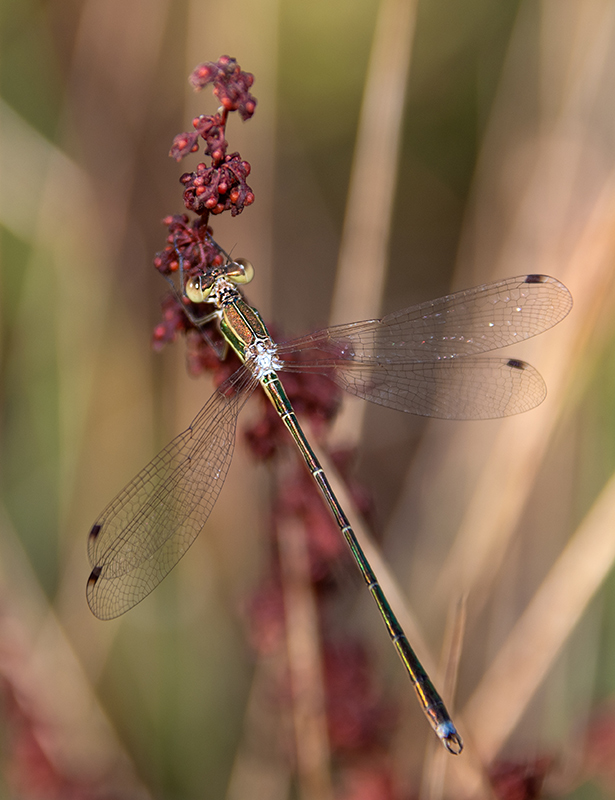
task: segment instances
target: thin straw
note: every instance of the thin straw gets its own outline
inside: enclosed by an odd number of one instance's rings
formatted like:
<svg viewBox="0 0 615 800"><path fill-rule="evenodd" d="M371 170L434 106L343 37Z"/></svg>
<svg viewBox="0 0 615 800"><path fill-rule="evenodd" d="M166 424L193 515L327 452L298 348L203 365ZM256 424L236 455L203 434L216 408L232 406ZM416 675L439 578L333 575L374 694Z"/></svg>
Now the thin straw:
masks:
<svg viewBox="0 0 615 800"><path fill-rule="evenodd" d="M610 479L590 511L554 565L487 671L464 709L464 718L473 735L475 743L484 762L488 763L493 760L529 704L533 695L591 600L603 583L615 561L615 476Z"/></svg>
<svg viewBox="0 0 615 800"><path fill-rule="evenodd" d="M396 187L407 77L411 57L417 6L416 0L381 0L364 90L350 183L330 317L331 324L376 317L380 312L386 272L392 211ZM356 443L360 439L365 411L363 403L347 402L336 422L334 436L346 444ZM374 139L374 129L378 132L376 145Z"/></svg>

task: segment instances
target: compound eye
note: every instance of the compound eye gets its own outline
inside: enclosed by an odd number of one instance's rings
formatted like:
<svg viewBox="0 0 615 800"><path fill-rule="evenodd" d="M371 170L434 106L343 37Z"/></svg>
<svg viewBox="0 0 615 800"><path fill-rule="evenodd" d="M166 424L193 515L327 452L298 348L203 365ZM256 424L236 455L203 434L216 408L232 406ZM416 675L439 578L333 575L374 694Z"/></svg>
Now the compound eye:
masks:
<svg viewBox="0 0 615 800"><path fill-rule="evenodd" d="M185 287L185 293L189 300L194 303L202 303L207 301L213 284L206 285L203 274L187 280Z"/></svg>
<svg viewBox="0 0 615 800"><path fill-rule="evenodd" d="M254 268L249 260L242 258L238 258L233 261L226 273L226 277L232 282L241 285L249 283L254 278Z"/></svg>

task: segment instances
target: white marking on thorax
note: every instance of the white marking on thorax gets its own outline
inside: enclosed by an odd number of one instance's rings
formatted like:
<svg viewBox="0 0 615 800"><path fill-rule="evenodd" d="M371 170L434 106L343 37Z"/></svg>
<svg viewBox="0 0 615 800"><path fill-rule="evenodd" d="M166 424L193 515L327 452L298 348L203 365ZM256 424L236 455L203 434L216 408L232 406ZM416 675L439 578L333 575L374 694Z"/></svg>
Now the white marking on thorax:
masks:
<svg viewBox="0 0 615 800"><path fill-rule="evenodd" d="M277 354L277 345L270 339L257 339L245 349L248 362L252 368L259 381L267 374L282 369L283 363Z"/></svg>

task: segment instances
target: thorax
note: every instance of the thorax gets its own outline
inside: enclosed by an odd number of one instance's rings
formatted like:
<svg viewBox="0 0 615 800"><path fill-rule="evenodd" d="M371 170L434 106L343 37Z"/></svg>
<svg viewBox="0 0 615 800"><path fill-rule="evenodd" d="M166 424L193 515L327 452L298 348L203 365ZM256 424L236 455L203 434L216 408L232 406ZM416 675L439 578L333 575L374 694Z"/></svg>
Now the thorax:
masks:
<svg viewBox="0 0 615 800"><path fill-rule="evenodd" d="M281 368L281 361L276 354L276 346L269 333L258 311L247 304L238 291L234 296L229 296L222 302L221 307L220 329L224 337L242 361L246 362L251 366L259 379Z"/></svg>

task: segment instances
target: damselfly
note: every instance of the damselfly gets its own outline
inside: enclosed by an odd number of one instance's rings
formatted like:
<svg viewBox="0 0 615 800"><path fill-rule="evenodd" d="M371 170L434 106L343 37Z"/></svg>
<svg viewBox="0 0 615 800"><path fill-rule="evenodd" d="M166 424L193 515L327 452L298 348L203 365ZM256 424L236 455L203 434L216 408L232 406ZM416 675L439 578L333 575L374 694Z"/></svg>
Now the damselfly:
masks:
<svg viewBox="0 0 615 800"><path fill-rule="evenodd" d="M89 534L89 557L93 568L87 583L87 599L93 613L102 620L117 617L145 598L179 561L205 524L223 486L233 454L238 412L260 384L295 442L347 542L432 727L450 753L460 753L463 743L442 701L410 645L302 429L278 376L284 370L323 373L350 393L379 404L410 413L453 419L486 419L521 413L538 405L546 395L545 383L535 369L521 360L479 355L539 334L562 320L572 307L571 295L562 283L545 275L527 275L491 283L407 308L379 319L334 326L278 345L271 338L258 312L246 304L239 286L252 280L253 270L248 261L227 258L226 262L182 283L182 290L192 302L212 304L212 312L198 322L217 320L221 334L243 363L214 393L189 427L161 451L102 512ZM290 360L300 351L301 361Z"/></svg>

